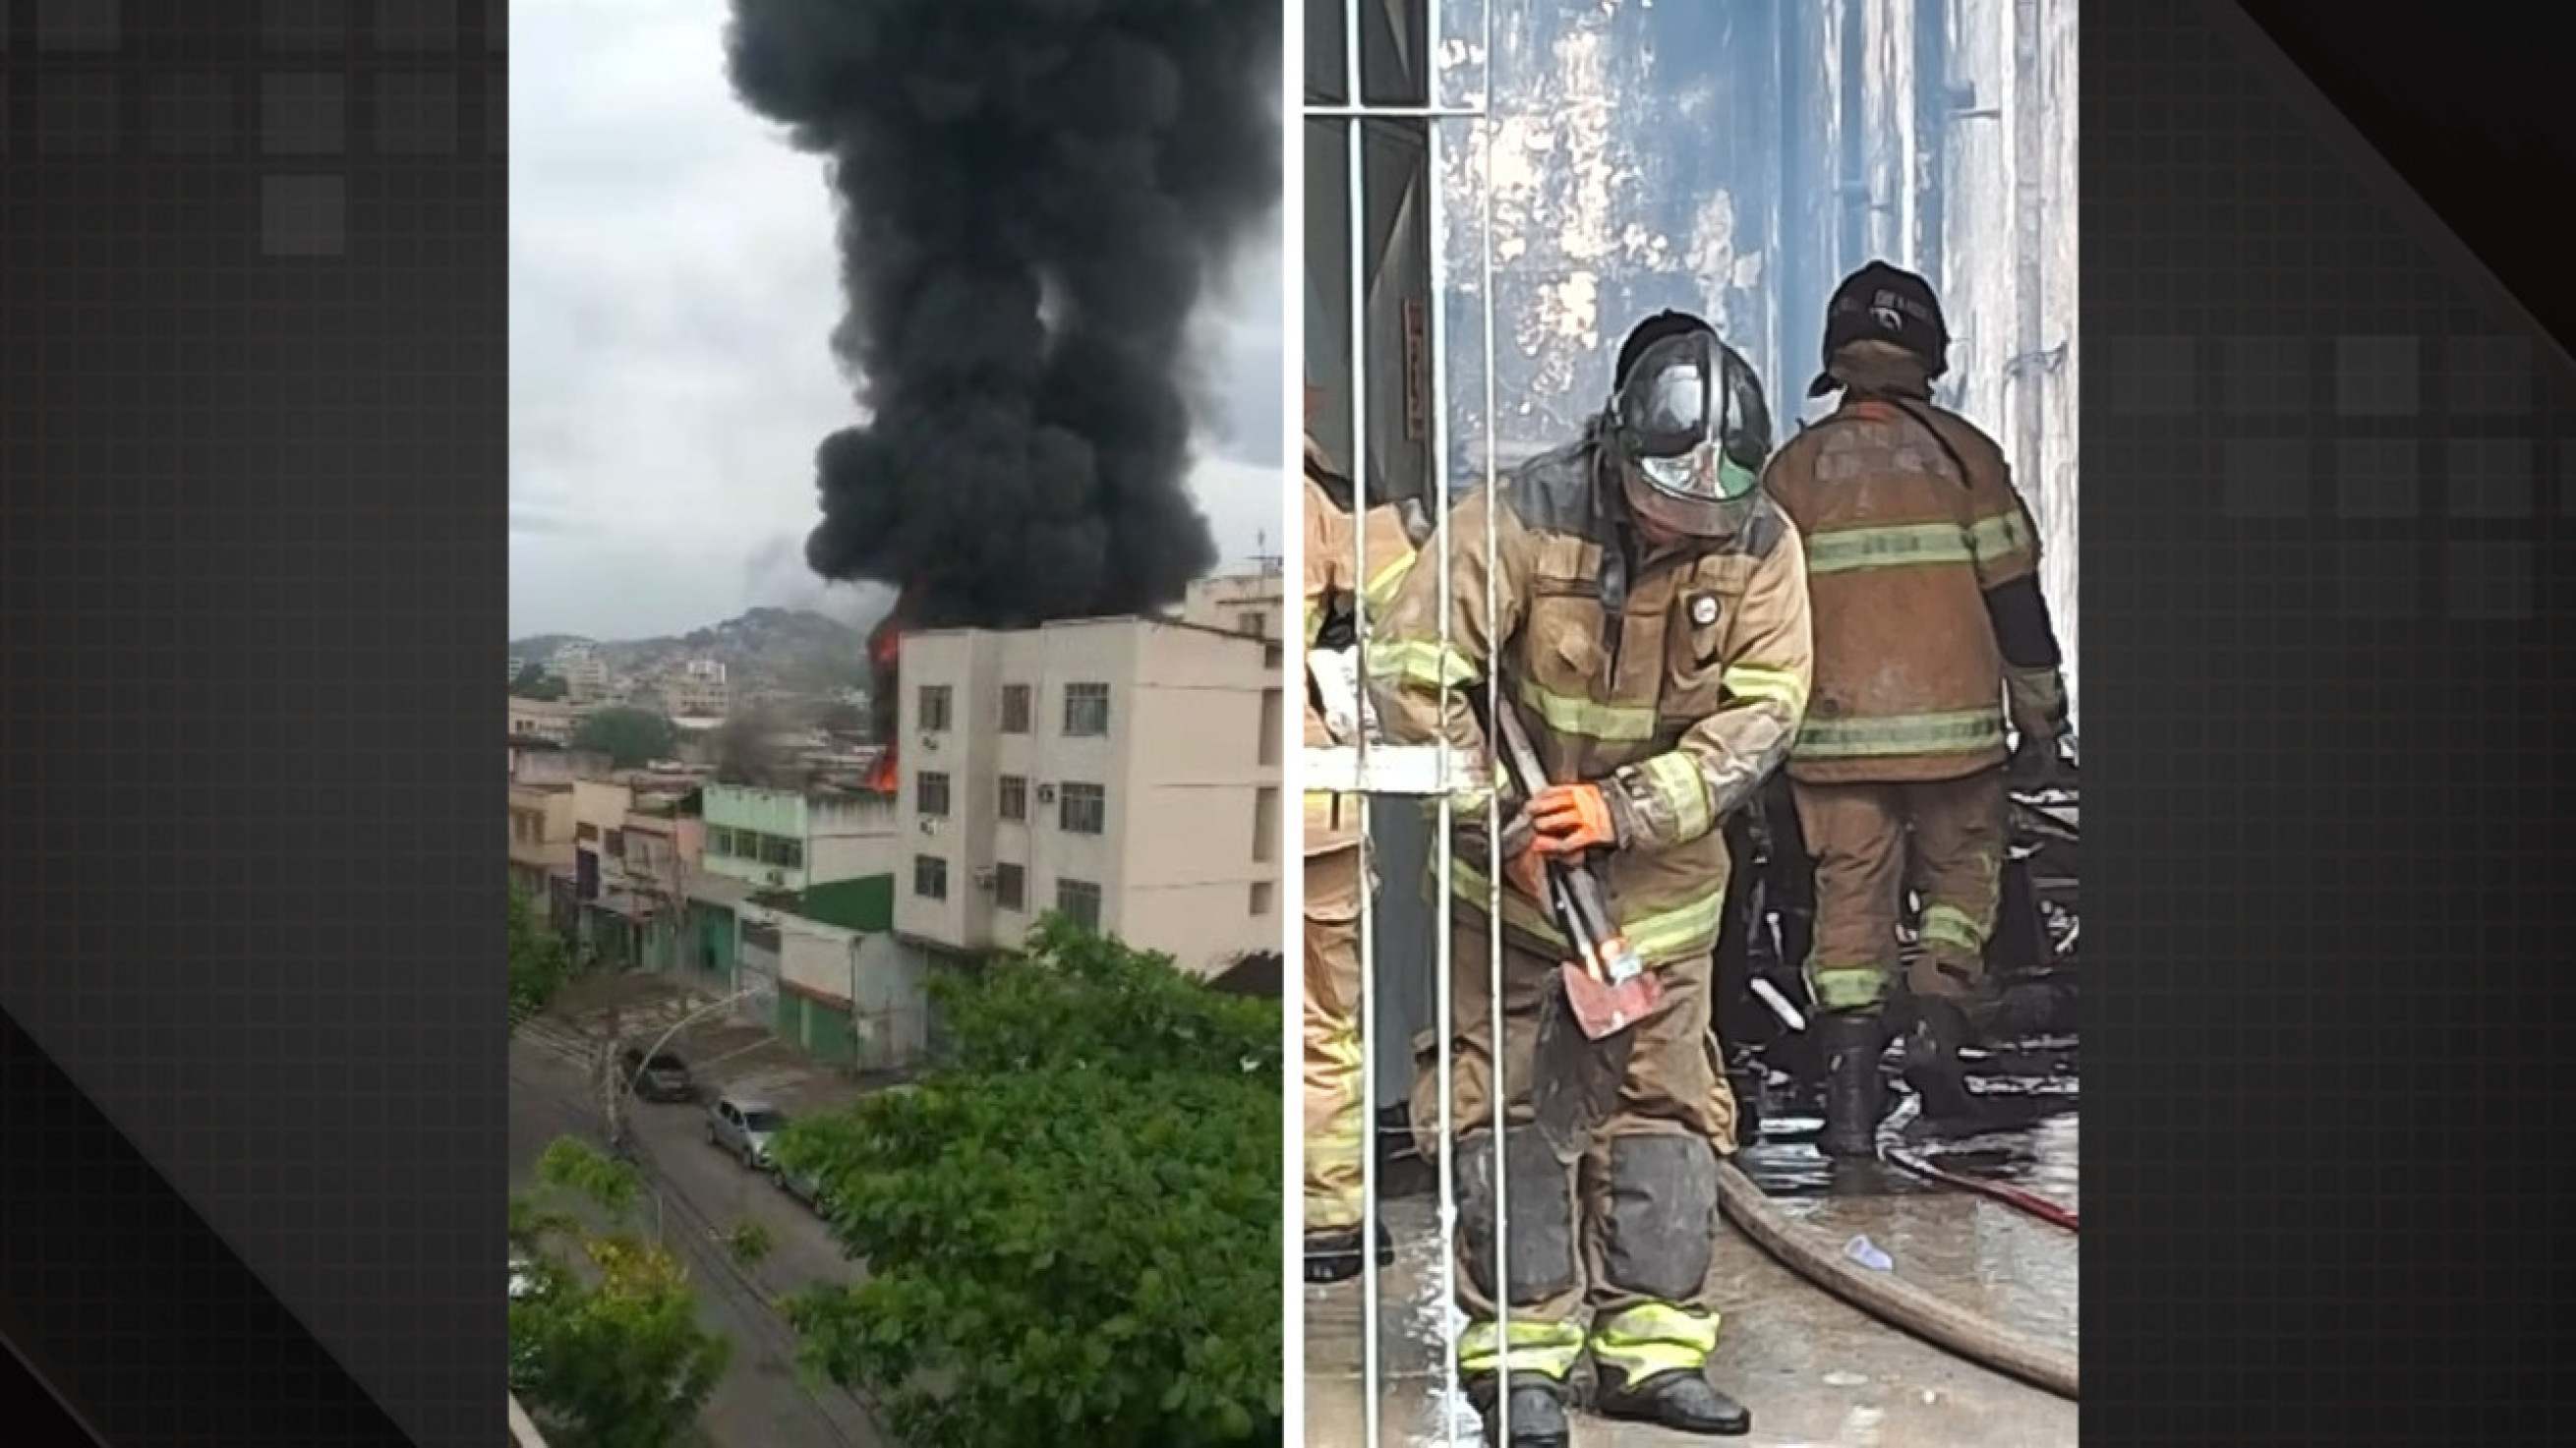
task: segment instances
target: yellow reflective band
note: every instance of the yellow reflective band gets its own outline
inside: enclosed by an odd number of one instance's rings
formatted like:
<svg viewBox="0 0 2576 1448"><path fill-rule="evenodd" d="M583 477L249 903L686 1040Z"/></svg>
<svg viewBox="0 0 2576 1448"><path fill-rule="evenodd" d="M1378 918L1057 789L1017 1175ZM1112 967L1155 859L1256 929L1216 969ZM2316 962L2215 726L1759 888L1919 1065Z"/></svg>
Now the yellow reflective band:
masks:
<svg viewBox="0 0 2576 1448"><path fill-rule="evenodd" d="M1657 716L1653 707L1610 704L1549 691L1524 677L1518 689L1521 700L1540 714L1548 727L1559 735L1579 735L1607 742L1630 742L1651 739L1657 731Z"/></svg>
<svg viewBox="0 0 2576 1448"><path fill-rule="evenodd" d="M1323 615L1316 609L1313 599L1309 598L1301 610L1301 623L1305 647L1311 651L1318 640L1323 622Z"/></svg>
<svg viewBox="0 0 2576 1448"><path fill-rule="evenodd" d="M1348 1028L1319 1034L1308 1042L1308 1053L1316 1063L1344 1070L1355 1070L1364 1064L1365 1058L1357 1032Z"/></svg>
<svg viewBox="0 0 2576 1448"><path fill-rule="evenodd" d="M1981 952L1986 942L1987 930L1981 923L1964 910L1945 904L1934 904L1926 907L1922 919L1922 937L1927 944L1936 943L1952 946L1970 952Z"/></svg>
<svg viewBox="0 0 2576 1448"><path fill-rule="evenodd" d="M1408 551L1378 571L1362 589L1363 596L1371 610L1383 610L1407 575L1416 555Z"/></svg>
<svg viewBox="0 0 2576 1448"><path fill-rule="evenodd" d="M1456 650L1440 643L1396 639L1373 642L1370 646L1368 671L1373 680L1409 682L1436 689L1443 685L1462 686L1476 682L1479 676L1476 666Z"/></svg>
<svg viewBox="0 0 2576 1448"><path fill-rule="evenodd" d="M1650 967L1700 954L1717 933L1723 916L1725 893L1722 888L1672 908L1620 922L1621 931L1633 949ZM1502 891L1504 922L1556 949L1571 951L1571 944L1541 907L1508 887ZM1488 880L1464 859L1452 858L1452 895L1482 912L1487 900Z"/></svg>
<svg viewBox="0 0 2576 1448"><path fill-rule="evenodd" d="M1792 753L1810 759L1851 758L1976 752L2003 744L2003 722L1999 707L1946 713L1828 720L1809 716L1802 725Z"/></svg>
<svg viewBox="0 0 2576 1448"><path fill-rule="evenodd" d="M1540 907L1507 886L1500 892L1505 924L1534 936L1554 949L1571 951L1571 944ZM1452 894L1482 912L1486 907L1490 882L1471 863L1452 856ZM1429 868L1436 872L1436 857Z"/></svg>
<svg viewBox="0 0 2576 1448"><path fill-rule="evenodd" d="M1633 1381L1667 1371L1701 1368L1719 1340L1720 1315L1713 1311L1699 1311L1658 1303L1646 1303L1596 1323L1590 1340L1595 1358L1601 1365L1621 1369Z"/></svg>
<svg viewBox="0 0 2576 1448"><path fill-rule="evenodd" d="M1794 714L1803 714L1807 700L1807 686L1795 672L1744 664L1729 666L1722 675L1722 684L1726 691L1740 698L1769 700L1781 703Z"/></svg>
<svg viewBox="0 0 2576 1448"><path fill-rule="evenodd" d="M1971 563L1975 551L1968 534L1953 522L1851 529L1811 534L1806 537L1807 573L1814 575L1890 567Z"/></svg>
<svg viewBox="0 0 2576 1448"><path fill-rule="evenodd" d="M1991 562L2029 548L2033 541L2018 510L1980 519L1968 531L1969 547L1979 562Z"/></svg>
<svg viewBox="0 0 2576 1448"><path fill-rule="evenodd" d="M1630 944L1650 965L1703 953L1720 928L1726 894L1721 888L1689 903L1632 921L1623 921L1623 930Z"/></svg>
<svg viewBox="0 0 2576 1448"><path fill-rule="evenodd" d="M1889 984L1889 972L1880 965L1817 966L1811 964L1807 972L1810 988L1820 1009L1830 1012L1866 1009L1878 1005L1884 998Z"/></svg>
<svg viewBox="0 0 2576 1448"><path fill-rule="evenodd" d="M1507 1368L1515 1374L1527 1372L1560 1379L1570 1372L1581 1355L1586 1340L1582 1328L1572 1322L1534 1322L1515 1316L1509 1324L1509 1347L1504 1346L1503 1335L1492 1321L1471 1322L1459 1339L1459 1368L1462 1374L1492 1374Z"/></svg>
<svg viewBox="0 0 2576 1448"><path fill-rule="evenodd" d="M1648 759L1639 767L1658 797L1666 803L1674 816L1679 841L1695 840L1707 832L1710 821L1708 789L1695 760L1684 752L1672 751Z"/></svg>

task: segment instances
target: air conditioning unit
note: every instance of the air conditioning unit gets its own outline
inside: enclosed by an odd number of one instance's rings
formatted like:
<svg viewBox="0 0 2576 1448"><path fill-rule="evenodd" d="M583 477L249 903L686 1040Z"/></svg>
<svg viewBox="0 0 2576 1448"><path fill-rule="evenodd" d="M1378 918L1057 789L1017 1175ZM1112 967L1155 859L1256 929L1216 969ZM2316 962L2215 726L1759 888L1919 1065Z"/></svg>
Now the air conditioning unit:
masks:
<svg viewBox="0 0 2576 1448"><path fill-rule="evenodd" d="M990 889L994 887L998 871L992 868L988 867L974 871L972 876L974 884L979 888Z"/></svg>
<svg viewBox="0 0 2576 1448"><path fill-rule="evenodd" d="M1056 790L1054 785L1050 783L1040 783L1036 788L1036 797L1039 803L1044 804L1053 803L1056 796Z"/></svg>
<svg viewBox="0 0 2576 1448"><path fill-rule="evenodd" d="M937 834L937 824L935 818L924 816L918 819L919 832L927 836Z"/></svg>
<svg viewBox="0 0 2576 1448"><path fill-rule="evenodd" d="M785 875L782 870L772 869L765 872L765 881L771 888L782 888L785 883Z"/></svg>
<svg viewBox="0 0 2576 1448"><path fill-rule="evenodd" d="M921 743L925 752L937 752L940 746L941 735L937 733L924 732L921 738Z"/></svg>

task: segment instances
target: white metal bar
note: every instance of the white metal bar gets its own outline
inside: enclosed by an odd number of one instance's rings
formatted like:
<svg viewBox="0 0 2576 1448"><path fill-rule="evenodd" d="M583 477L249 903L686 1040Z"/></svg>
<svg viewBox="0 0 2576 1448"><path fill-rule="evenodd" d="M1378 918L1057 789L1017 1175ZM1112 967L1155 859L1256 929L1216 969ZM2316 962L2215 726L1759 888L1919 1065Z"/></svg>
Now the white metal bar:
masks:
<svg viewBox="0 0 2576 1448"><path fill-rule="evenodd" d="M1510 1305L1508 1299L1509 1223L1506 1146L1509 1100L1501 919L1500 793L1487 793L1487 849L1490 1059L1494 1077L1489 1098L1493 1114L1495 1245L1492 1295L1496 1308L1496 1333L1504 1365L1497 1382L1497 1439L1510 1440ZM1485 571L1487 633L1498 612L1498 534L1495 514L1499 433L1495 368L1493 267L1494 247L1492 80L1495 60L1492 44L1493 0L1487 0L1484 18L1484 117L1478 123L1481 140L1478 169L1482 211L1481 286L1485 452ZM1499 689L1499 660L1487 660L1488 719L1498 719L1506 704Z"/></svg>
<svg viewBox="0 0 2576 1448"><path fill-rule="evenodd" d="M1439 1300L1442 1392L1438 1403L1443 1444L1456 1448L1457 1349L1454 1152L1448 1147L1453 1133L1452 1041L1452 941L1448 927L1453 863L1450 847L1453 808L1450 791L1444 787L1437 797L1432 838L1437 870L1432 911L1439 1150L1436 1217L1441 1265ZM1425 481L1434 498L1440 621L1445 646L1450 612L1450 549L1447 450L1446 280L1441 125L1428 118L1424 122L1425 229L1428 270L1426 321L1431 353L1429 462ZM1425 116L1441 116L1441 0L1425 0ZM1451 693L1444 669L1438 707L1445 719ZM1440 750L1444 786L1448 750Z"/></svg>
<svg viewBox="0 0 2576 1448"><path fill-rule="evenodd" d="M1303 114L1310 118L1360 117L1386 119L1481 119L1484 113L1476 107L1446 107L1435 105L1381 105L1351 104L1347 105L1308 105L1303 108Z"/></svg>
<svg viewBox="0 0 2576 1448"><path fill-rule="evenodd" d="M1362 1265L1363 1431L1365 1448L1378 1448L1380 1437L1379 1284L1376 1245L1379 1217L1376 1188L1377 1116L1373 1045L1376 1014L1370 836L1371 802L1366 794L1356 795L1360 882L1357 918L1359 967L1357 1021L1361 1061L1361 1162L1363 1209L1358 1248ZM1349 261L1348 265L1354 580L1366 580L1365 541L1368 510L1366 189L1363 122L1356 113L1343 119L1346 137ZM1345 0L1344 64L1346 101L1355 108L1363 105L1359 0ZM1364 588L1354 590L1355 648L1359 677L1367 679L1369 639ZM1369 745L1365 726L1355 737L1359 761L1364 770Z"/></svg>
<svg viewBox="0 0 2576 1448"><path fill-rule="evenodd" d="M1399 746L1380 743L1364 752L1353 746L1310 747L1303 750L1303 785L1312 789L1429 798L1449 794L1454 780L1469 777L1449 767L1453 752L1444 745Z"/></svg>

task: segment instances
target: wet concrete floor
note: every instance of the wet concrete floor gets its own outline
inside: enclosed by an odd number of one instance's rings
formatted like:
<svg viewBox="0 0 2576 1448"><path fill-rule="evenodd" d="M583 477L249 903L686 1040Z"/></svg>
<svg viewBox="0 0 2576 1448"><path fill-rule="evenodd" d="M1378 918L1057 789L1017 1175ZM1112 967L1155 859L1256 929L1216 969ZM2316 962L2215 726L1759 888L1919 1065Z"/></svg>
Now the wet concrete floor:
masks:
<svg viewBox="0 0 2576 1448"><path fill-rule="evenodd" d="M1752 1410L1753 1433L1733 1443L1903 1448L2053 1448L2078 1442L2077 1404L1979 1366L1885 1324L1810 1285L1723 1222L1712 1279L1724 1323L1710 1378ZM1879 1163L1833 1164L1813 1150L1814 1108L1781 1083L1783 1099L1770 1100L1762 1139L1737 1160L1790 1213L1841 1239L1863 1234L1891 1259L1895 1274L2046 1343L2078 1342L2078 1237L2002 1204L1923 1181ZM1443 1293L1433 1197L1419 1189L1383 1204L1398 1258L1379 1274L1380 1442L1386 1445L1479 1444L1480 1432L1462 1397L1446 1400L1456 1437L1443 1436ZM1943 1138L1912 1131L1905 1144L1949 1170L2011 1182L2069 1208L2077 1208L2078 1120L2073 1107L2072 1043L2042 1043L1996 1065L1986 1130ZM1363 1444L1361 1282L1306 1290L1306 1440L1317 1448ZM1712 1441L1581 1415L1573 1441L1584 1448L1647 1448Z"/></svg>

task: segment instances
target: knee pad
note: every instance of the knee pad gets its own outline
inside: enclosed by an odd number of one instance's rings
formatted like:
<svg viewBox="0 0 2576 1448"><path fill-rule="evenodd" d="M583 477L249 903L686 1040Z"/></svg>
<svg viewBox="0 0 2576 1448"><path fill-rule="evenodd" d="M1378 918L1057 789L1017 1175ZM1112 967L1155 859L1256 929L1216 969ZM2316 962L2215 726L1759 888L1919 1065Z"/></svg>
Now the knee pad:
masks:
<svg viewBox="0 0 2576 1448"><path fill-rule="evenodd" d="M1489 1129L1472 1132L1459 1140L1455 1172L1464 1260L1460 1265L1481 1292L1511 1303L1534 1303L1572 1289L1579 1281L1575 1205L1571 1176L1534 1125L1509 1128L1503 1139L1502 1170L1508 1177L1507 1188L1498 1192L1495 1137ZM1509 1205L1507 1263L1500 1275L1495 1270L1495 1211L1498 1200ZM1495 1290L1498 1274L1505 1290Z"/></svg>
<svg viewBox="0 0 2576 1448"><path fill-rule="evenodd" d="M1603 1272L1611 1285L1666 1301L1686 1301L1701 1292L1712 1260L1717 1202L1717 1160L1711 1145L1701 1137L1676 1134L1616 1136L1609 1145L1609 1211L1602 1226Z"/></svg>

